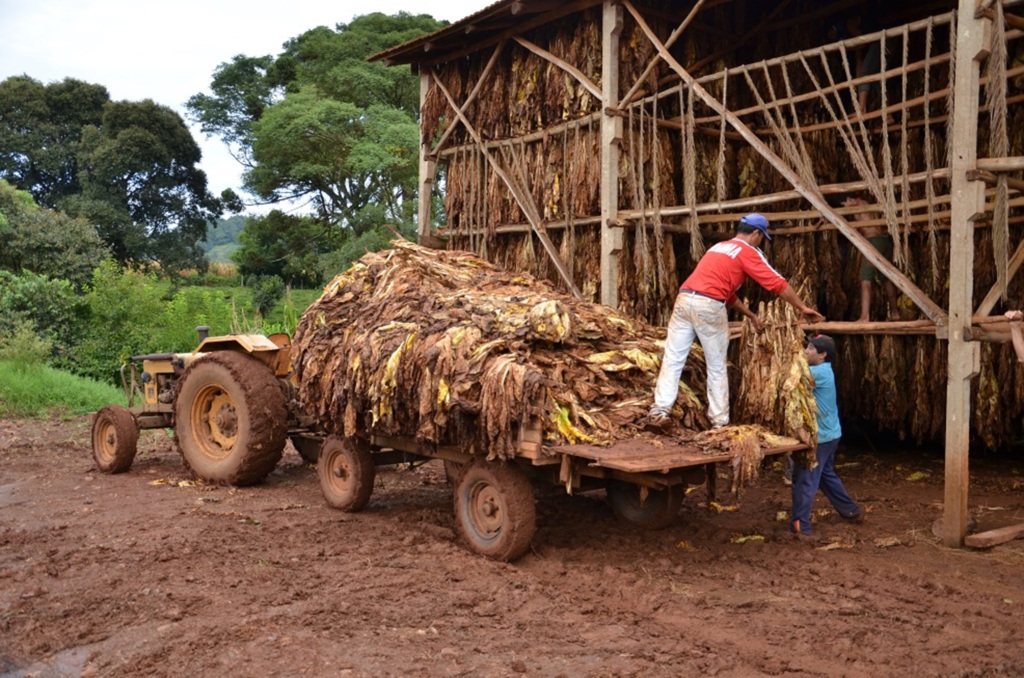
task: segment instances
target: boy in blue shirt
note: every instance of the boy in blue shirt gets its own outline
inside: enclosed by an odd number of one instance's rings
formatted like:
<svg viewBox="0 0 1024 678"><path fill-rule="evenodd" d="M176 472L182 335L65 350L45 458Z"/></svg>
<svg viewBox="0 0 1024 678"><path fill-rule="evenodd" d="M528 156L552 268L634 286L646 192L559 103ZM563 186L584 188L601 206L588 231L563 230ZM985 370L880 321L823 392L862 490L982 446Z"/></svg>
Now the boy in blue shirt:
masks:
<svg viewBox="0 0 1024 678"><path fill-rule="evenodd" d="M831 364L835 351L835 344L832 338L819 334L809 339L805 353L815 385L813 392L817 405L818 436L816 453L817 465L811 471L796 464L793 470L792 493L792 518L789 529L798 537L810 537L812 533L811 526L811 510L816 493L820 488L844 521L863 523L864 512L849 495L835 471L835 454L842 433L838 415L835 379Z"/></svg>

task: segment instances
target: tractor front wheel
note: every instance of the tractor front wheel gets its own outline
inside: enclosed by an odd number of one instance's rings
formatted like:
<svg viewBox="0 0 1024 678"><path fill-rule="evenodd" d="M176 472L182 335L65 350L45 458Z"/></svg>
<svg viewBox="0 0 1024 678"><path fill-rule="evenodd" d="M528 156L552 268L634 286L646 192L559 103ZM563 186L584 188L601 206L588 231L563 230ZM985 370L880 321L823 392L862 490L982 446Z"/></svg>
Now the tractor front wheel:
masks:
<svg viewBox="0 0 1024 678"><path fill-rule="evenodd" d="M127 471L131 466L136 455L139 430L133 414L126 408L112 405L102 408L94 417L92 428L92 449L94 460L98 469L103 472L112 474Z"/></svg>

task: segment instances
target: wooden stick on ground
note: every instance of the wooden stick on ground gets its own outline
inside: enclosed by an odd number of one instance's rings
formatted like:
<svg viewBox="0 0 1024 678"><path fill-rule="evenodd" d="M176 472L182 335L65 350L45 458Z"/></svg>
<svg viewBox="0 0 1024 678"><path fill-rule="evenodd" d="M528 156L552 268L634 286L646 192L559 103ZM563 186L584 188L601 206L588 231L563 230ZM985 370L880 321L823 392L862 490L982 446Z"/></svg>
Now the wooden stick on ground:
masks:
<svg viewBox="0 0 1024 678"><path fill-rule="evenodd" d="M1014 525L966 536L964 541L967 546L974 548L988 548L1024 536L1024 523Z"/></svg>

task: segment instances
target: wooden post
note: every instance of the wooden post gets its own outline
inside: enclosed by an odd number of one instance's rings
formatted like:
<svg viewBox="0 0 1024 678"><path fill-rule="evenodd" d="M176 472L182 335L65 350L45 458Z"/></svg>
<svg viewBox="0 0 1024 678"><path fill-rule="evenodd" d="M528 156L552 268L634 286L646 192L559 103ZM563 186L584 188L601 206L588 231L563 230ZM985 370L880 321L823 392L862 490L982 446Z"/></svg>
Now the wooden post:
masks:
<svg viewBox="0 0 1024 678"><path fill-rule="evenodd" d="M977 153L980 59L984 59L988 33L985 29L990 22L973 18L977 0L959 0L955 69L951 171L951 242L949 277L947 405L945 441L945 476L944 509L941 531L943 544L957 548L963 545L968 523L968 467L971 406L970 381L980 370L980 345L968 341L973 305L974 222L982 215L984 204L984 183L969 181L968 172L976 169Z"/></svg>
<svg viewBox="0 0 1024 678"><path fill-rule="evenodd" d="M421 137L419 153L418 219L418 234L420 241L430 235L432 220L432 191L436 170L436 163L431 153L430 140L423 139L421 126ZM429 70L423 70L420 74L420 109L422 112L431 80Z"/></svg>
<svg viewBox="0 0 1024 678"><path fill-rule="evenodd" d="M602 69L601 166L601 287L600 302L615 309L619 304L618 285L619 254L623 243L623 228L613 225L618 223L619 191L618 193L620 149L622 137L622 118L609 112L618 104L620 37L623 21L622 6L613 0L605 0L603 6Z"/></svg>

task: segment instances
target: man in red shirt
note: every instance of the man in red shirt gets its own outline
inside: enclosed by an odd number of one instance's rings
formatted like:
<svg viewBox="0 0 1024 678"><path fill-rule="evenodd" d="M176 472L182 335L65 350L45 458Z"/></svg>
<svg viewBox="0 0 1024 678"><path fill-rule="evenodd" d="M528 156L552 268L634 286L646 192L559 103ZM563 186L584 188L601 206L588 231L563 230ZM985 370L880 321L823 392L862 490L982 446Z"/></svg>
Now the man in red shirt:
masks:
<svg viewBox="0 0 1024 678"><path fill-rule="evenodd" d="M824 317L800 299L780 274L770 266L759 248L764 239L770 240L768 220L762 214L752 213L741 218L737 225L735 238L713 245L701 259L692 273L681 286L668 327L665 351L648 420L651 425L662 426L669 422L669 413L677 397L681 374L694 339L698 338L704 352L707 374L708 412L712 425L717 428L729 424L729 399L726 360L729 339L727 307L734 308L752 320L756 330L761 330L759 319L734 293L749 277L794 306L810 323L823 321Z"/></svg>

